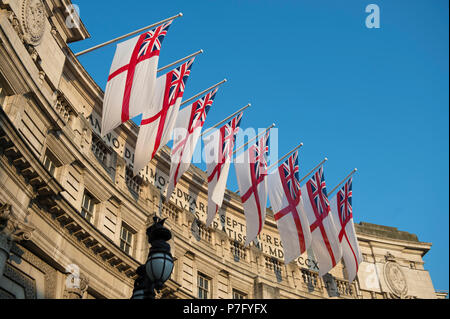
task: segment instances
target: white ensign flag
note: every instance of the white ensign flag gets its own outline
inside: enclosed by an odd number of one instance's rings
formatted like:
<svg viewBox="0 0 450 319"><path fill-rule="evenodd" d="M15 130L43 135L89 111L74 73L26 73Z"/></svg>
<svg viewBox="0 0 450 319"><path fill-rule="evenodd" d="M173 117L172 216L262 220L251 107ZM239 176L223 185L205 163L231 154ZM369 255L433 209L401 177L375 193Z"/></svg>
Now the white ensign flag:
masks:
<svg viewBox="0 0 450 319"><path fill-rule="evenodd" d="M234 165L236 170L236 175L246 220L246 235L245 246L249 245L258 235L261 231L264 224L266 214L267 194L267 186L266 182L267 170L267 160L269 132L268 132L246 151L235 159Z"/></svg>
<svg viewBox="0 0 450 319"><path fill-rule="evenodd" d="M308 219L312 236L312 248L315 256L319 264L319 275L321 277L330 271L340 260L342 256L342 250L338 238L336 227L331 214L326 188L325 180L322 166L301 189L303 200L304 210Z"/></svg>
<svg viewBox="0 0 450 319"><path fill-rule="evenodd" d="M104 136L123 123L142 113L147 106L153 95L155 86L159 56L162 43L172 21L167 23L131 39L118 44L116 49L106 87L103 102L101 135Z"/></svg>
<svg viewBox="0 0 450 319"><path fill-rule="evenodd" d="M311 246L311 235L309 229L309 223L303 210L302 201L302 194L300 189L298 157L298 151L296 151L272 173L268 175L268 183L269 197L277 224L283 246L286 265L305 252Z"/></svg>
<svg viewBox="0 0 450 319"><path fill-rule="evenodd" d="M353 221L352 202L352 179L351 177L330 201L331 213L336 224L338 233L338 238L342 248L343 257L348 276L349 283L351 283L355 278L358 272L359 266L363 259L360 250L357 239Z"/></svg>
<svg viewBox="0 0 450 319"><path fill-rule="evenodd" d="M208 206L206 226L209 227L213 220L218 210L222 204L232 155L235 141L243 114L242 112L229 122L208 136L204 138L205 148L205 158L207 167L208 183Z"/></svg>
<svg viewBox="0 0 450 319"><path fill-rule="evenodd" d="M158 150L169 142L172 136L173 130L185 88L186 83L191 71L192 64L195 58L194 58L179 67L158 78L156 85L155 92L151 101L150 107L146 109L143 115L136 144L133 170L135 175L148 164L153 158Z"/></svg>
<svg viewBox="0 0 450 319"><path fill-rule="evenodd" d="M170 200L171 195L179 179L188 169L204 124L205 123L207 114L213 102L218 89L215 89L180 111L177 118L174 129L172 153L171 154L171 162L169 183L167 192L166 203Z"/></svg>

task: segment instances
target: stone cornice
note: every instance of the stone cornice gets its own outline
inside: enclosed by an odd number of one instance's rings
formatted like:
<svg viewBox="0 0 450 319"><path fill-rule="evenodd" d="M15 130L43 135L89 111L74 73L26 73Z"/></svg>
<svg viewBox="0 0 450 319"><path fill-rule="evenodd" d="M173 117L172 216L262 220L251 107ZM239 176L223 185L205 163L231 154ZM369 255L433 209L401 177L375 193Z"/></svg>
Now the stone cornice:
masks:
<svg viewBox="0 0 450 319"><path fill-rule="evenodd" d="M51 0L53 7L52 11L61 28L64 32L67 38L67 43L80 41L91 37L87 29L81 20L79 20L79 27L70 28L65 24L69 14L67 10L72 4L72 0Z"/></svg>
<svg viewBox="0 0 450 319"><path fill-rule="evenodd" d="M384 245L399 246L403 246L403 249L408 249L412 250L421 251L422 258L431 248L432 244L430 243L417 241L405 240L390 237L379 234L368 233L359 231L361 228L355 223L356 233L358 240L359 241L372 243L374 245Z"/></svg>
<svg viewBox="0 0 450 319"><path fill-rule="evenodd" d="M388 238L399 240L415 242L419 242L418 237L414 234L399 230L395 227L385 226L364 222L360 222L359 224L355 224L355 228L358 233L377 236L379 237Z"/></svg>

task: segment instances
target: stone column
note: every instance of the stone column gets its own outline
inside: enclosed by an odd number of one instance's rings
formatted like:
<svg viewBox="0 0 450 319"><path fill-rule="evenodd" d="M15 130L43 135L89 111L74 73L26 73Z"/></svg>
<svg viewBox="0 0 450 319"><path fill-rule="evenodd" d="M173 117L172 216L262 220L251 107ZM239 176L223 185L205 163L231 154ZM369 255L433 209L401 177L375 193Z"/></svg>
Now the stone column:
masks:
<svg viewBox="0 0 450 319"><path fill-rule="evenodd" d="M32 233L34 229L17 219L17 217L12 213L10 204L4 204L0 206L0 279L3 275L6 263L9 258L11 248L14 242L18 242L24 240L30 240Z"/></svg>

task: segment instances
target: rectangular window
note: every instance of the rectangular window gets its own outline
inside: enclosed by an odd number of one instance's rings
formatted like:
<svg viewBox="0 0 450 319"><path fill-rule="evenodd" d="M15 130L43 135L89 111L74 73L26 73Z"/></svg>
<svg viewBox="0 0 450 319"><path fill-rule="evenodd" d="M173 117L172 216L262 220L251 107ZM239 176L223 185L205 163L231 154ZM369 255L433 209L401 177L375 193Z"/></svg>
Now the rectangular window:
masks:
<svg viewBox="0 0 450 319"><path fill-rule="evenodd" d="M122 224L120 239L120 249L121 249L126 253L130 255L132 251L133 239L134 232L130 230L127 226L123 225Z"/></svg>
<svg viewBox="0 0 450 319"><path fill-rule="evenodd" d="M88 222L92 223L94 215L95 203L93 198L90 194L85 192L83 196L81 214Z"/></svg>
<svg viewBox="0 0 450 319"><path fill-rule="evenodd" d="M200 273L198 273L198 298L201 299L208 299L210 288L210 279L204 275Z"/></svg>
<svg viewBox="0 0 450 319"><path fill-rule="evenodd" d="M235 299L247 299L247 295L237 290L233 289L232 294L232 298Z"/></svg>
<svg viewBox="0 0 450 319"><path fill-rule="evenodd" d="M60 162L59 162L53 154L47 149L47 150L44 157L43 162L44 167L47 169L52 176L56 176L55 175L57 168L61 166Z"/></svg>
<svg viewBox="0 0 450 319"><path fill-rule="evenodd" d="M56 165L55 164L47 154L46 154L44 158L44 166L50 173L53 177L56 169Z"/></svg>

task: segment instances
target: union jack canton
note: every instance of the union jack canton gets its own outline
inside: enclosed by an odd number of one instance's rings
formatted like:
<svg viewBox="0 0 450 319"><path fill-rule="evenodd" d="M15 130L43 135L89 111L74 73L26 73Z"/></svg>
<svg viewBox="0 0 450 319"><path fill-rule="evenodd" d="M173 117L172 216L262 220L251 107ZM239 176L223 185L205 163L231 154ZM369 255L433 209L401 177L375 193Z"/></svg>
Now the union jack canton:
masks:
<svg viewBox="0 0 450 319"><path fill-rule="evenodd" d="M341 227L341 230L339 234L339 241L341 241L345 233L345 227L349 221L353 218L352 209L352 178L350 178L340 190L337 194L338 211L339 219Z"/></svg>
<svg viewBox="0 0 450 319"><path fill-rule="evenodd" d="M255 178L257 181L261 178L267 175L267 160L266 156L267 156L269 150L268 146L269 138L269 132L268 132L256 142L254 146L251 147L250 153L252 157L250 160L253 165L253 167L255 174Z"/></svg>
<svg viewBox="0 0 450 319"><path fill-rule="evenodd" d="M166 36L172 21L170 21L164 25L157 28L153 30L149 31L144 34L144 38L140 46L138 55L137 56L138 59L147 57L155 52L159 52L161 50L161 46L165 36Z"/></svg>
<svg viewBox="0 0 450 319"><path fill-rule="evenodd" d="M169 105L175 102L177 98L183 95L185 88L187 80L189 77L194 60L195 59L191 59L191 60L177 68L172 71L172 77L170 85L169 94Z"/></svg>
<svg viewBox="0 0 450 319"><path fill-rule="evenodd" d="M221 169L225 162L231 158L237 133L239 132L240 123L243 115L243 111L237 116L235 117L229 122L220 129L221 148L219 151L218 162L212 173L208 178L209 183L214 177L217 173L217 178L220 178Z"/></svg>
<svg viewBox="0 0 450 319"><path fill-rule="evenodd" d="M325 179L323 170L322 166L312 177L308 183L311 190L312 198L314 201L315 207L314 207L318 217L322 215L327 215L330 211L330 207L326 187Z"/></svg>
<svg viewBox="0 0 450 319"><path fill-rule="evenodd" d="M297 203L300 199L301 192L299 178L298 152L295 152L291 157L282 164L280 168L284 174L284 179L288 187L291 198Z"/></svg>
<svg viewBox="0 0 450 319"><path fill-rule="evenodd" d="M191 122L190 123L189 132L192 132L195 128L199 127L203 127L204 124L206 120L206 117L213 103L215 97L218 90L218 88L215 89L215 90L209 93L195 102L193 106L194 110L193 118Z"/></svg>

